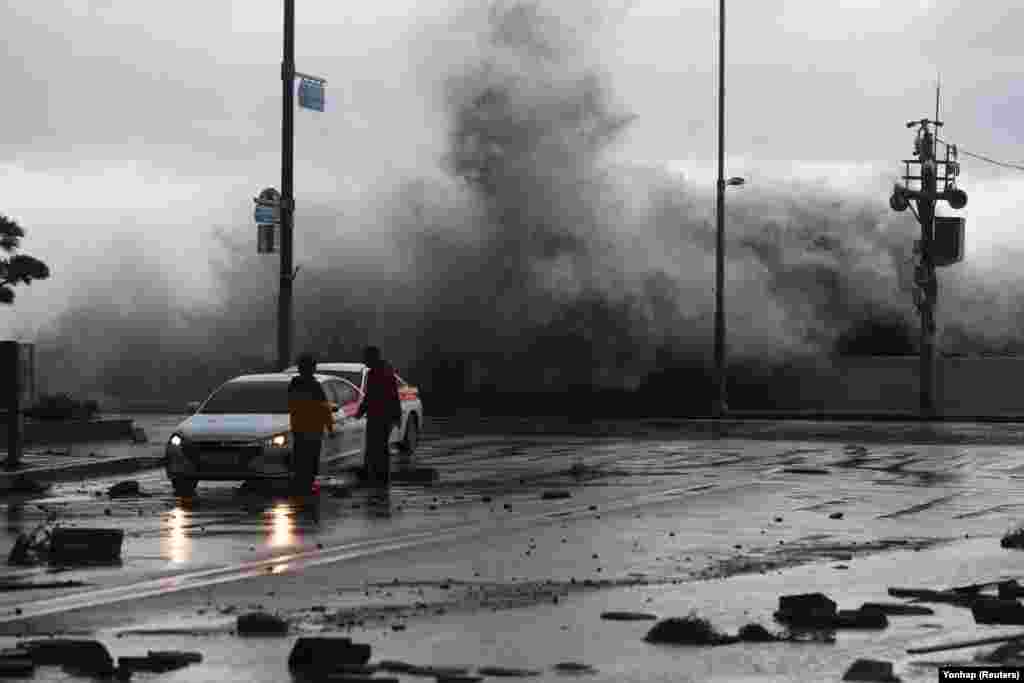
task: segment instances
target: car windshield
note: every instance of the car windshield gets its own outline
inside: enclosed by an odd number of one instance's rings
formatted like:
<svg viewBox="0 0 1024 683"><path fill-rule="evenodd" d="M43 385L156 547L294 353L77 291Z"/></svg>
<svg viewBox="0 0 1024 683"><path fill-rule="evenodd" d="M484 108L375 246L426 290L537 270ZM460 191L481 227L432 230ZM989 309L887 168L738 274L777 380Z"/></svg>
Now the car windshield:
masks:
<svg viewBox="0 0 1024 683"><path fill-rule="evenodd" d="M324 374L326 374L344 379L350 382L358 388L361 388L362 382L362 372L358 371L351 371L330 370L326 371L320 371Z"/></svg>
<svg viewBox="0 0 1024 683"><path fill-rule="evenodd" d="M286 382L240 381L242 382L230 382L219 388L200 410L199 414L288 414L288 395Z"/></svg>

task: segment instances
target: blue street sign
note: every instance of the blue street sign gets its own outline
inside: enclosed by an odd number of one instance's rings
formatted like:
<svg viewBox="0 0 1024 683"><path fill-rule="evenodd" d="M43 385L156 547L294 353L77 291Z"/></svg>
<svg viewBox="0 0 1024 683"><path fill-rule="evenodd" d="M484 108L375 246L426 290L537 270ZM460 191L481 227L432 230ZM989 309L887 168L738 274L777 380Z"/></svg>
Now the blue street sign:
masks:
<svg viewBox="0 0 1024 683"><path fill-rule="evenodd" d="M323 112L325 102L323 82L311 79L301 78L299 88L299 103L301 107L309 109Z"/></svg>
<svg viewBox="0 0 1024 683"><path fill-rule="evenodd" d="M254 217L257 224L276 224L280 222L280 215L278 207L258 205L255 209Z"/></svg>

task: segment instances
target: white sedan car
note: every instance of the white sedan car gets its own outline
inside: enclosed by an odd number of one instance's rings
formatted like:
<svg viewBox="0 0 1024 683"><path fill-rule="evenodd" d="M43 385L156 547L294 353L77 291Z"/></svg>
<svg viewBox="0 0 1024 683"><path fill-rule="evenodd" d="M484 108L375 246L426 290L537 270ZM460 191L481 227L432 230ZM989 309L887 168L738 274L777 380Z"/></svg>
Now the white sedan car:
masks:
<svg viewBox="0 0 1024 683"><path fill-rule="evenodd" d="M191 496L200 480L289 480L291 476L291 441L287 386L296 373L272 373L239 376L225 383L200 405L197 412L177 426L166 446L166 471L177 496ZM365 437L365 419L355 419L361 393L353 384L341 378L317 373L316 378L322 385L334 412L335 433L324 435L320 472L326 464L350 456L362 455Z"/></svg>
<svg viewBox="0 0 1024 683"><path fill-rule="evenodd" d="M416 387L409 384L396 373L402 410L402 418L400 424L392 432L389 440L392 445L396 445L405 459L411 458L417 448L423 422L423 406ZM316 373L322 375L328 375L346 380L359 389L360 397L365 393L367 376L369 367L362 363L339 363L325 362L316 364ZM297 372L297 366L291 366L284 371L288 374ZM365 431L365 419L360 419L360 427Z"/></svg>

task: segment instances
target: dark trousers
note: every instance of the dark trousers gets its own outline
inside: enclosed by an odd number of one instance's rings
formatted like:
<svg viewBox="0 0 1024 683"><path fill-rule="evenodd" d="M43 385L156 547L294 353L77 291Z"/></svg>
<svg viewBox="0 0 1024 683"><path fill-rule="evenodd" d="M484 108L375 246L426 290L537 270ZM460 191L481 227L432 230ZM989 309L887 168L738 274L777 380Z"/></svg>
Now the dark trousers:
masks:
<svg viewBox="0 0 1024 683"><path fill-rule="evenodd" d="M308 493L312 490L312 484L319 471L319 463L323 436L319 433L313 433L293 432L292 481L297 491Z"/></svg>
<svg viewBox="0 0 1024 683"><path fill-rule="evenodd" d="M390 458L389 437L394 423L386 419L368 418L366 430L366 443L365 462L368 482L374 484L382 484L386 485L390 483Z"/></svg>

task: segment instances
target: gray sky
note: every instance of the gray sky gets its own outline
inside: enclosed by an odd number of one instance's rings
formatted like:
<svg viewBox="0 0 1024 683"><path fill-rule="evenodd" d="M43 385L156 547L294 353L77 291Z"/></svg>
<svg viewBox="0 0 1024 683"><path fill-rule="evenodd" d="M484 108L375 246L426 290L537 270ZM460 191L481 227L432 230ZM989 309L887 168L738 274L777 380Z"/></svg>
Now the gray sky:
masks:
<svg viewBox="0 0 1024 683"><path fill-rule="evenodd" d="M50 263L52 280L18 288L15 307L0 311L0 334L39 324L58 311L86 279L105 280L118 261L116 243L148 244L185 292L201 298L207 290L205 247L213 228L250 225L252 198L261 187L279 184L281 1L273 0L155 3L120 0L21 0L0 5L6 50L0 59L4 120L0 135L0 209L26 227L25 251ZM729 4L727 46L727 172L757 181L823 178L849 192L879 192L879 174L896 175L913 142L904 122L933 114L935 73L942 71L944 135L964 148L1016 163L1024 162L1023 9L1014 1L760 0ZM365 243L367 225L345 221L345 207L404 177L438 177L448 131L442 84L453 66L474 59L479 4L428 7L410 0L377 0L372 3L298 3L297 67L328 79L326 113L299 111L296 118L297 241L301 242L302 205L337 208L339 237ZM613 153L619 161L672 168L712 190L716 149L717 3L712 0L618 0L596 7L602 23L587 38L609 76L614 97L637 118ZM1024 175L964 158L961 186L969 191L968 241L974 267L1012 267L998 260L1007 240L1024 246L1016 221L1024 195Z"/></svg>

